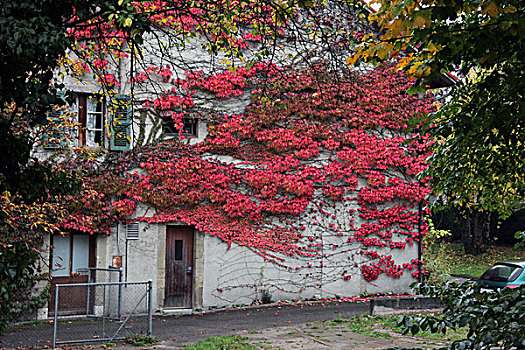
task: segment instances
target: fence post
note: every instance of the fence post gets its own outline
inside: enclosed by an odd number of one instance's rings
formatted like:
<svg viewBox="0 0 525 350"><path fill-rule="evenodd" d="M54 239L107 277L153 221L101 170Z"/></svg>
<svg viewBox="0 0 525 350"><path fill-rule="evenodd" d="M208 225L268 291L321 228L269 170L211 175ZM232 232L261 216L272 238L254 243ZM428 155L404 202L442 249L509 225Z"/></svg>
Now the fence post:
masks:
<svg viewBox="0 0 525 350"><path fill-rule="evenodd" d="M86 316L90 315L89 314L90 307L91 291L89 286L87 286L87 293L86 312ZM88 283L93 283L93 279L92 272L91 268L88 268Z"/></svg>
<svg viewBox="0 0 525 350"><path fill-rule="evenodd" d="M121 319L122 301L122 288L123 288L122 284L119 284L119 288L118 303L118 316L119 320ZM122 283L122 268L120 268L119 271L119 283Z"/></svg>
<svg viewBox="0 0 525 350"><path fill-rule="evenodd" d="M103 302L102 309L102 330L103 338L105 338L105 330L106 312L106 285L103 285L103 297L102 304Z"/></svg>
<svg viewBox="0 0 525 350"><path fill-rule="evenodd" d="M148 281L148 287L147 285L148 291L148 335L151 336L152 334L152 281L150 281L152 280Z"/></svg>
<svg viewBox="0 0 525 350"><path fill-rule="evenodd" d="M418 271L419 269L418 277L418 282L421 283L423 282L423 263L422 258L423 260L422 253L423 239L422 234L423 206L423 202L422 198L419 202L418 207L418 213L419 211L418 220Z"/></svg>
<svg viewBox="0 0 525 350"><path fill-rule="evenodd" d="M53 331L53 338L52 349L55 349L56 347L57 328L58 310L59 289L59 285L57 283L55 286L55 302Z"/></svg>

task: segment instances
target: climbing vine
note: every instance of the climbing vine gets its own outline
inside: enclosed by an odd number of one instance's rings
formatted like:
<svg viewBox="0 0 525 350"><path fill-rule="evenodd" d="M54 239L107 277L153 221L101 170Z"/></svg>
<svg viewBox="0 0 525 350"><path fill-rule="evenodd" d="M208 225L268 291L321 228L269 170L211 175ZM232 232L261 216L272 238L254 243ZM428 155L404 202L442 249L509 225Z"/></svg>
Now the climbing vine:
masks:
<svg viewBox="0 0 525 350"><path fill-rule="evenodd" d="M197 118L207 121L208 135L204 141L194 144L183 143L178 140L140 147L123 154L112 154L99 164L69 159L66 165L85 170L83 196L71 198L71 213L63 222L65 228L91 233L109 230L116 220L139 220L148 223L184 223L228 243L246 247L269 261L285 268L292 268L291 259L302 261L301 265L293 264L295 270L322 267L323 262L345 253L360 264L338 270L339 277L347 281L358 271L370 282L383 274L397 279L407 271L417 276L417 260L397 262L391 253L419 241L417 204L430 192L425 181L416 181L413 176L425 169L428 140L424 135L417 137L406 133L408 118L415 113L430 112L433 108L429 100L404 93L413 83L390 66L382 66L363 74L352 72L338 74L325 70L322 64L300 70L284 70L274 65L261 63L219 73L187 72L186 78L174 77L168 66L138 73L138 81L144 82L155 74L172 87L152 100L142 101L142 107L152 112L168 114L181 132L184 118ZM197 109L196 95L203 92L224 100L250 93L251 101L244 114L207 114ZM145 213L138 214L137 208L146 205Z"/></svg>

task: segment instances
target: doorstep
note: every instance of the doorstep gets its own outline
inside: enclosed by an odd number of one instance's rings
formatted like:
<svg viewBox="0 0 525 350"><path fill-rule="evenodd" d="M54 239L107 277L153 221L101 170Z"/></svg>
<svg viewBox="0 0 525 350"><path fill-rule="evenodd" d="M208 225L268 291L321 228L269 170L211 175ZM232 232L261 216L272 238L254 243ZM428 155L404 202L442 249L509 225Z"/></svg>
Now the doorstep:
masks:
<svg viewBox="0 0 525 350"><path fill-rule="evenodd" d="M193 309L189 308L164 308L161 312L162 314L171 315L178 315L176 314L183 315L191 314L193 313Z"/></svg>

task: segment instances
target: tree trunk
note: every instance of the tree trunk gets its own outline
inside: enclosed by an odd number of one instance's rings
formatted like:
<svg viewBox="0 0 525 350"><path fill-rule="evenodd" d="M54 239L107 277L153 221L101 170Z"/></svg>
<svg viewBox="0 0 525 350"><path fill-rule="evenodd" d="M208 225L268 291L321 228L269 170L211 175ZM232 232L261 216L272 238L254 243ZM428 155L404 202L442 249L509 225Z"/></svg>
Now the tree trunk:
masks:
<svg viewBox="0 0 525 350"><path fill-rule="evenodd" d="M490 214L486 212L474 210L469 212L468 218L470 225L469 235L468 239L464 241L464 247L465 253L474 255L478 255L486 252L489 246L490 240Z"/></svg>

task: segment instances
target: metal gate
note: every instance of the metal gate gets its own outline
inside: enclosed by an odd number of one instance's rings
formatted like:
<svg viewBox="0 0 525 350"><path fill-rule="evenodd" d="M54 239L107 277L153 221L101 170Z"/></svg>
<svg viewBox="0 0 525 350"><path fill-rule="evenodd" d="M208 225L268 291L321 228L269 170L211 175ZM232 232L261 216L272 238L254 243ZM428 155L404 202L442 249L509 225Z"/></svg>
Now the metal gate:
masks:
<svg viewBox="0 0 525 350"><path fill-rule="evenodd" d="M139 334L152 335L152 281L147 282L115 282L93 283L61 284L56 285L53 338L53 350L58 344L73 343L99 342L110 342ZM68 316L61 315L60 305L69 305L68 299L79 293L88 296L86 311L84 315Z"/></svg>

